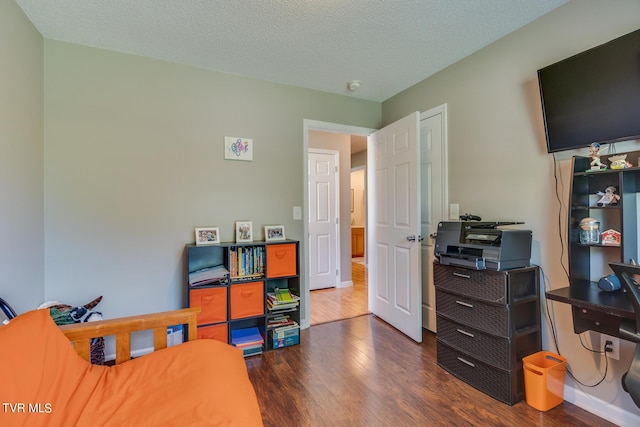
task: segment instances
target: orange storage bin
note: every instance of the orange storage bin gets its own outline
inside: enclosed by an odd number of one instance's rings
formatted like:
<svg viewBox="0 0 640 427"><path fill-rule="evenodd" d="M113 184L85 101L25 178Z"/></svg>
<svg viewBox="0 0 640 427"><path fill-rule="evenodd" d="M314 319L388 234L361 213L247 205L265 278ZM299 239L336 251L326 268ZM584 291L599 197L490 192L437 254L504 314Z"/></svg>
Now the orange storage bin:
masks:
<svg viewBox="0 0 640 427"><path fill-rule="evenodd" d="M566 370L566 358L554 353L542 351L523 358L525 393L525 397L527 404L541 411L546 411L562 403L564 390L564 381Z"/></svg>
<svg viewBox="0 0 640 427"><path fill-rule="evenodd" d="M267 277L269 278L293 276L297 275L296 244L272 244L267 246L266 250L267 260Z"/></svg>
<svg viewBox="0 0 640 427"><path fill-rule="evenodd" d="M249 282L251 283L233 284L230 287L230 315L231 319L238 319L247 317L256 316L264 314L264 305L265 301L264 292L264 282Z"/></svg>
<svg viewBox="0 0 640 427"><path fill-rule="evenodd" d="M202 325L203 324L223 322L227 321L227 287L213 287L211 288L206 288L190 290L190 307L201 307L201 311L197 318L198 324Z"/></svg>
<svg viewBox="0 0 640 427"><path fill-rule="evenodd" d="M228 323L222 323L222 324L207 326L198 328L197 333L197 339L212 339L220 341L228 344Z"/></svg>

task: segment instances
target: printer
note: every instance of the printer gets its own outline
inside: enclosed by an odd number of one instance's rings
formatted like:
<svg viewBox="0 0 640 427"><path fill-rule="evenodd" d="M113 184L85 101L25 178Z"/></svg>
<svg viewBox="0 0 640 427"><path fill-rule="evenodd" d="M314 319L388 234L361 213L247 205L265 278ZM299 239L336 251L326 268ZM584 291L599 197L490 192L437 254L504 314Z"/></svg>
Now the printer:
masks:
<svg viewBox="0 0 640 427"><path fill-rule="evenodd" d="M477 269L505 270L529 266L531 253L532 231L528 230L500 229L499 227L508 225L523 224L522 222L508 222L444 221L439 223L436 237L434 254L439 260L441 264L454 265Z"/></svg>

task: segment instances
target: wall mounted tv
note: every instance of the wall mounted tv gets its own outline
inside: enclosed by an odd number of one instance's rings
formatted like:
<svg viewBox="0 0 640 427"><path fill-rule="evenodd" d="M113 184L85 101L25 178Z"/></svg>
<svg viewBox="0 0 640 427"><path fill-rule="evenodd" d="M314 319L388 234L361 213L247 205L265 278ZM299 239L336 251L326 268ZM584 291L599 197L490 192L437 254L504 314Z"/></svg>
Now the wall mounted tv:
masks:
<svg viewBox="0 0 640 427"><path fill-rule="evenodd" d="M578 148L588 147L592 142L607 143L627 140L640 139L640 30L633 32L561 61L538 70L538 78L542 103L548 153Z"/></svg>

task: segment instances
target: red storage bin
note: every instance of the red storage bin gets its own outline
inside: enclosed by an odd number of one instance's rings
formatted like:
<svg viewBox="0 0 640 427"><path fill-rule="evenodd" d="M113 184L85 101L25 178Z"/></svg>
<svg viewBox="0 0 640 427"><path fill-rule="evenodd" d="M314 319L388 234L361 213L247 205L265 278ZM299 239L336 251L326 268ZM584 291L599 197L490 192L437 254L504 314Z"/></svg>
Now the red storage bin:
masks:
<svg viewBox="0 0 640 427"><path fill-rule="evenodd" d="M194 289L190 290L189 307L201 307L201 312L198 316L197 320L199 325L213 323L223 322L227 321L227 287L213 287L211 288Z"/></svg>
<svg viewBox="0 0 640 427"><path fill-rule="evenodd" d="M267 277L269 278L293 276L297 275L296 244L272 244L266 246Z"/></svg>
<svg viewBox="0 0 640 427"><path fill-rule="evenodd" d="M197 331L197 335L198 339L212 339L220 341L224 343L228 344L228 324L223 322L222 324L200 327Z"/></svg>
<svg viewBox="0 0 640 427"><path fill-rule="evenodd" d="M254 316L258 316L264 314L264 305L265 301L264 290L264 282L253 282L238 284L234 284L230 286L230 319L236 319Z"/></svg>

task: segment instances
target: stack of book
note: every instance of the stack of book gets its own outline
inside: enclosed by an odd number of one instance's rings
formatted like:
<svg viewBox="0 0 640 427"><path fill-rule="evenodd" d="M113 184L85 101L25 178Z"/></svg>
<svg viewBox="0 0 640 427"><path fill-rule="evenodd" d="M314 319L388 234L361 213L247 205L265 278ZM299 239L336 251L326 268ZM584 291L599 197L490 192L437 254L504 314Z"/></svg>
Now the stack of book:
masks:
<svg viewBox="0 0 640 427"><path fill-rule="evenodd" d="M264 339L257 327L250 327L252 328L234 329L231 332L231 344L236 347L242 349L244 357L261 354L263 350Z"/></svg>
<svg viewBox="0 0 640 427"><path fill-rule="evenodd" d="M281 289L276 288L273 292L267 292L267 304L269 311L273 311L289 309L294 309L299 305L300 297L295 295L291 293L289 289L285 288Z"/></svg>
<svg viewBox="0 0 640 427"><path fill-rule="evenodd" d="M280 348L289 346L299 344L299 324L293 320L293 323L289 325L274 328L269 330L269 334L270 344L272 348Z"/></svg>
<svg viewBox="0 0 640 427"><path fill-rule="evenodd" d="M278 315L267 319L267 328L269 329L282 327L287 326L295 325L296 323L287 313L282 315Z"/></svg>

